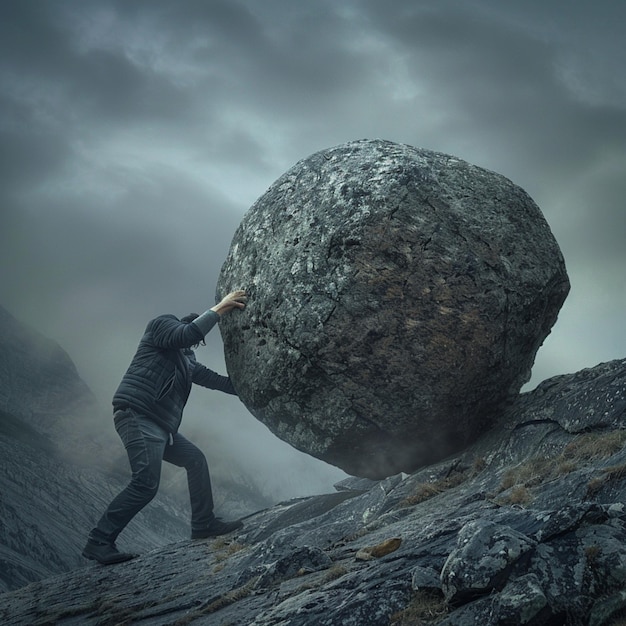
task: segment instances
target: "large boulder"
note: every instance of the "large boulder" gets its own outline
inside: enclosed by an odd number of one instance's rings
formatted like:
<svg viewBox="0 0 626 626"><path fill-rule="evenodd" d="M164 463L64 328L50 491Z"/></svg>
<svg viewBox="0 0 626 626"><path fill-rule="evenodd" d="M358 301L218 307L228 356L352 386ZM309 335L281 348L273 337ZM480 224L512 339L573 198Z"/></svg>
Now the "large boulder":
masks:
<svg viewBox="0 0 626 626"><path fill-rule="evenodd" d="M224 317L221 324L227 368L240 397L250 411L282 439L301 450L361 477L379 478L403 471L407 473L462 449L475 439L529 378L536 351L550 331L570 287L560 249L538 207L526 193L504 177L451 156L379 140L361 140L318 152L296 164L273 184L251 207L237 230L217 284L218 297L235 288L245 288L250 295L247 310Z"/></svg>

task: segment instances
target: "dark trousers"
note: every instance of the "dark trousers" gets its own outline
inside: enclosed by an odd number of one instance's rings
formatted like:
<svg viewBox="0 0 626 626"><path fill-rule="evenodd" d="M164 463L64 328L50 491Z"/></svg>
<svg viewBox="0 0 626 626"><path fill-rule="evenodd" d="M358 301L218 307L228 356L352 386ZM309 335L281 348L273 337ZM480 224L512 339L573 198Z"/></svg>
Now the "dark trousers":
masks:
<svg viewBox="0 0 626 626"><path fill-rule="evenodd" d="M205 456L197 447L178 433L174 434L170 441L170 435L154 421L131 410L117 411L114 417L116 429L125 447L129 459L132 475L130 482L125 489L114 498L89 536L90 540L99 542L114 543L117 537L136 514L153 499L159 489L162 460L186 469L191 507L191 530L201 530L207 527L214 518L212 492L209 471Z"/></svg>

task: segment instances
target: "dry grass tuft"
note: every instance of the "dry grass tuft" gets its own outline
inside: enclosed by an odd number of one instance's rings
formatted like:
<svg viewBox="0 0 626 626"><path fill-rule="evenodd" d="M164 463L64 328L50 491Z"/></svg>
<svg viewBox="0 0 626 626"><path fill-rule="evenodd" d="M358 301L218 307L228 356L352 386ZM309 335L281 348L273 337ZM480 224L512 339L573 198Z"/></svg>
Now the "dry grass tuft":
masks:
<svg viewBox="0 0 626 626"><path fill-rule="evenodd" d="M350 571L343 565L338 562L330 567L327 571L324 572L323 576L315 580L307 582L296 589L295 594L299 594L303 592L315 589L332 582L340 578Z"/></svg>
<svg viewBox="0 0 626 626"><path fill-rule="evenodd" d="M523 463L506 471L503 477L500 487L500 491L504 491L516 486L522 486L526 488L532 487L542 483L560 473L558 469L558 460L544 457L534 457Z"/></svg>
<svg viewBox="0 0 626 626"><path fill-rule="evenodd" d="M508 502L513 505L518 505L522 506L528 504L532 501L532 497L531 493L527 487L518 485L513 487L508 495Z"/></svg>
<svg viewBox="0 0 626 626"><path fill-rule="evenodd" d="M585 548L584 552L586 561L589 566L592 567L596 566L599 558L601 554L601 548L596 544L594 544Z"/></svg>
<svg viewBox="0 0 626 626"><path fill-rule="evenodd" d="M613 482L621 480L626 477L626 464L622 464L622 465L606 468L601 471L601 475L594 478L588 482L587 486L586 497L589 499L595 497L602 488Z"/></svg>
<svg viewBox="0 0 626 626"><path fill-rule="evenodd" d="M213 547L217 550L214 555L215 563L213 570L215 573L221 571L225 566L227 559L234 554L247 548L245 545L235 542L229 542L221 539L220 542L216 541Z"/></svg>
<svg viewBox="0 0 626 626"><path fill-rule="evenodd" d="M565 446L562 454L565 459L572 459L580 462L607 458L621 450L626 442L626 431L621 430L617 430L602 434L594 433L588 433L578 436Z"/></svg>
<svg viewBox="0 0 626 626"><path fill-rule="evenodd" d="M331 568L326 571L322 579L321 584L326 584L335 580L343 576L348 573L348 569L344 566L340 564L334 564Z"/></svg>
<svg viewBox="0 0 626 626"><path fill-rule="evenodd" d="M393 614L390 619L390 626L426 626L435 624L448 614L449 610L442 595L433 591L418 590L414 592L410 601L405 609Z"/></svg>
<svg viewBox="0 0 626 626"><path fill-rule="evenodd" d="M253 591L259 577L253 578L243 585L205 603L174 622L172 626L185 626L198 619L209 614L214 613L225 607L249 596Z"/></svg>
<svg viewBox="0 0 626 626"><path fill-rule="evenodd" d="M509 491L498 498L499 504L527 504L533 499L529 489L572 472L590 462L608 458L621 450L626 442L626 431L619 430L602 433L587 433L577 436L564 447L560 454L552 457L534 457L505 472L497 493ZM623 478L626 474L626 467L621 466L605 470L602 476L594 479L587 486L587 496L595 494L609 481Z"/></svg>

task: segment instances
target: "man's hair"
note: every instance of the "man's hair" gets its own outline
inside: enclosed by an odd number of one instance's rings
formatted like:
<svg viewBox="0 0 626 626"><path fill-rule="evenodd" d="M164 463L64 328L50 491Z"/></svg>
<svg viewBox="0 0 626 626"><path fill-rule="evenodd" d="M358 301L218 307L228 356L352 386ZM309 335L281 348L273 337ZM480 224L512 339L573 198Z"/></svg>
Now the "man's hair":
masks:
<svg viewBox="0 0 626 626"><path fill-rule="evenodd" d="M182 317L180 321L188 324L200 316L196 313L191 313L187 315L183 317Z"/></svg>

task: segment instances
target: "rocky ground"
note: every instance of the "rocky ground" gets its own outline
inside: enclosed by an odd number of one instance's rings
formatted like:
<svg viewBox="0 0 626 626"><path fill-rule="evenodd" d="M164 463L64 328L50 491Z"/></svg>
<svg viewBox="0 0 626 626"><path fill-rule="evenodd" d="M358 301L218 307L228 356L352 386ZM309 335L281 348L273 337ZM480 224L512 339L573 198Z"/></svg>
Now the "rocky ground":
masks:
<svg viewBox="0 0 626 626"><path fill-rule="evenodd" d="M0 595L0 622L13 625L81 624L103 626L117 624L248 626L401 626L428 624L451 626L511 624L616 626L626 623L626 448L626 359L546 381L533 392L521 395L491 430L464 453L413 473L377 481L350 479L339 485L336 493L287 502L249 516L241 534L212 540L182 541L150 551L124 565L85 567Z"/></svg>

